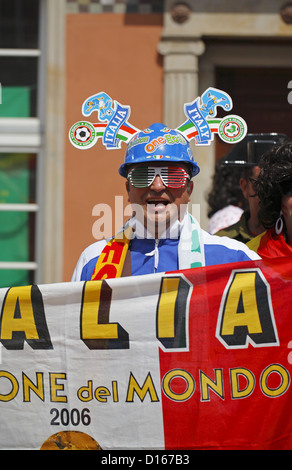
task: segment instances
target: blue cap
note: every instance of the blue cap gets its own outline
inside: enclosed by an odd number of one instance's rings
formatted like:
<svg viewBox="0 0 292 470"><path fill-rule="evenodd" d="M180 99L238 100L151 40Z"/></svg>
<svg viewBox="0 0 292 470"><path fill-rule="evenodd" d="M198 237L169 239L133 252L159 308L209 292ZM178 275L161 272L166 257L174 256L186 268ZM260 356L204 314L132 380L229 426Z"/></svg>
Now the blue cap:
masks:
<svg viewBox="0 0 292 470"><path fill-rule="evenodd" d="M195 161L194 162L190 147L188 142L182 134L176 130L167 128L164 124L155 123L148 128L135 134L134 136L128 144L124 163L120 166L119 171L120 175L126 178L127 176L127 167L133 164L145 162L147 163L151 163L159 161L166 162L179 162L187 164L191 167L193 177L199 173L200 169Z"/></svg>

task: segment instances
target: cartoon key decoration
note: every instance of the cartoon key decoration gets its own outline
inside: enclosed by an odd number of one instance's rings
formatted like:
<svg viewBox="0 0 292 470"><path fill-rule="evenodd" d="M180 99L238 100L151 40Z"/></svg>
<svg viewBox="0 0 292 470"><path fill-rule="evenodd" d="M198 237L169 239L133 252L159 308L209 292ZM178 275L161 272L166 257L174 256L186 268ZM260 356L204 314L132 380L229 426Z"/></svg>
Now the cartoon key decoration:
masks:
<svg viewBox="0 0 292 470"><path fill-rule="evenodd" d="M190 103L185 103L184 110L187 120L176 128L189 141L194 139L197 146L203 146L210 145L216 133L226 143L234 144L242 140L247 135L247 125L243 118L233 114L225 116L224 118L217 118L217 108L220 107L226 111L230 111L233 105L231 97L224 91L211 87L209 87L203 94ZM130 106L122 105L103 91L89 97L83 102L82 109L83 116L88 117L95 111L100 122L94 123L83 121L76 122L70 129L69 134L70 141L74 147L81 149L88 149L95 145L98 140L102 138L102 144L108 149L120 149L122 142L128 143L136 133L141 131L128 122L131 110Z"/></svg>

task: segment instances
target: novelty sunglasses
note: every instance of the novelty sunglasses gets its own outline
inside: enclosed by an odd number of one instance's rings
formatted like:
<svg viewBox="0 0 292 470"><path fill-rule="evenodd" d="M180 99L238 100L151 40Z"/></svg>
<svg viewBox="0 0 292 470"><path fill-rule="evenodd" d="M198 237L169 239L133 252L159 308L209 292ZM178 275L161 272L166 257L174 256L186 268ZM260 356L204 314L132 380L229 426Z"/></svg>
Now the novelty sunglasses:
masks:
<svg viewBox="0 0 292 470"><path fill-rule="evenodd" d="M187 180L190 180L190 176L183 168L179 167L173 167L169 166L163 167L137 166L132 169L129 173L127 177L133 187L138 188L145 188L150 186L153 182L156 176L159 175L163 183L166 187L175 189L182 188L185 184Z"/></svg>

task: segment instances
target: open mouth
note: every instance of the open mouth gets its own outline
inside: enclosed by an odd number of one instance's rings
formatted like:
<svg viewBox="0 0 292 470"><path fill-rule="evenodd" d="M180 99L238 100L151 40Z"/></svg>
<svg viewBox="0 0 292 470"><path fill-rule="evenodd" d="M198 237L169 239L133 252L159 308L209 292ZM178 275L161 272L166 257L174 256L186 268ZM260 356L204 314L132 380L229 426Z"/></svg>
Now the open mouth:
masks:
<svg viewBox="0 0 292 470"><path fill-rule="evenodd" d="M147 200L147 204L149 205L158 206L162 206L160 205L166 206L170 203L169 202L168 200L163 200L159 199L155 200L156 199L150 199L152 200Z"/></svg>
<svg viewBox="0 0 292 470"><path fill-rule="evenodd" d="M150 199L152 200L147 200L147 207L151 210L156 212L163 211L167 208L170 203L168 200L154 199Z"/></svg>

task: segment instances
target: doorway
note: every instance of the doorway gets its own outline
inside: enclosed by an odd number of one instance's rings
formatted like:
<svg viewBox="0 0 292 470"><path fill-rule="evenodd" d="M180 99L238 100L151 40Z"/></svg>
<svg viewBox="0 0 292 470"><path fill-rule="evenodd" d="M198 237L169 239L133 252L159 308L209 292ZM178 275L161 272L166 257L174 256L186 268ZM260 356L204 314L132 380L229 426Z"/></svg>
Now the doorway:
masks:
<svg viewBox="0 0 292 470"><path fill-rule="evenodd" d="M250 67L221 67L219 66L215 68L215 84L216 88L222 89L230 95L233 101L233 112L245 119L249 133L268 133L272 132L285 134L292 140L292 106L288 101L288 84L292 78L292 68ZM226 155L230 150L230 146L217 137L216 142L216 160Z"/></svg>

